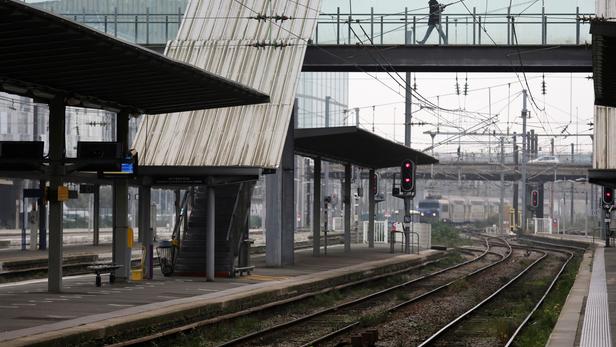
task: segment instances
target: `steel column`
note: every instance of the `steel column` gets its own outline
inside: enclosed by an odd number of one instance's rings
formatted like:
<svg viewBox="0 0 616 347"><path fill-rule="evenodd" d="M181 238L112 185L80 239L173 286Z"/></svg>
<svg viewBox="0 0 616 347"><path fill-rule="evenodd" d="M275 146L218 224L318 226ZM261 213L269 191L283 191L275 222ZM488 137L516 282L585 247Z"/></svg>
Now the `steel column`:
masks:
<svg viewBox="0 0 616 347"><path fill-rule="evenodd" d="M528 146L527 131L527 120L528 116L527 105L527 91L523 89L523 106L521 114L522 114L523 125L522 132L523 132L522 137L523 142L522 147L522 190L523 194L522 205L522 233L526 232L527 224L527 216L528 200L527 177Z"/></svg>
<svg viewBox="0 0 616 347"><path fill-rule="evenodd" d="M352 204L351 193L352 168L351 164L346 163L345 168L344 195L344 246L345 252L351 252L351 208Z"/></svg>
<svg viewBox="0 0 616 347"><path fill-rule="evenodd" d="M122 266L115 271L116 279L120 281L127 281L130 277L130 270L131 251L128 246L128 179L118 179L113 184L113 247L112 254L113 264ZM116 141L122 144L123 155L128 152L128 132L129 114L125 111L120 111L116 117Z"/></svg>
<svg viewBox="0 0 616 347"><path fill-rule="evenodd" d="M313 181L313 247L313 256L319 256L320 254L321 215L321 158L314 158Z"/></svg>
<svg viewBox="0 0 616 347"><path fill-rule="evenodd" d="M376 188L374 182L375 170L371 169L369 172L369 190L368 188L369 207L368 240L369 248L374 248L374 234L375 212L375 193Z"/></svg>
<svg viewBox="0 0 616 347"><path fill-rule="evenodd" d="M405 146L411 148L411 133L412 111L412 100L411 77L411 73L406 71L405 88Z"/></svg>
<svg viewBox="0 0 616 347"><path fill-rule="evenodd" d="M293 109L292 120L289 124L282 155L281 165L276 173L266 176L266 218L265 222L266 240L266 265L277 267L294 264L294 233L295 229L294 176L294 122L297 112L297 102Z"/></svg>
<svg viewBox="0 0 616 347"><path fill-rule="evenodd" d="M93 200L94 198L93 205L93 245L98 247L100 238L100 185L96 184L94 189Z"/></svg>
<svg viewBox="0 0 616 347"><path fill-rule="evenodd" d="M47 249L47 204L44 198L42 197L38 199L39 211L39 250L43 250ZM39 181L39 187L43 192L45 191L47 182L44 180Z"/></svg>
<svg viewBox="0 0 616 347"><path fill-rule="evenodd" d="M62 186L65 167L63 162L65 150L65 123L66 111L63 97L57 97L49 103L49 154L51 173L49 190L52 192L58 192L58 188ZM63 202L58 201L57 197L49 200L49 242L48 265L48 292L62 292L62 284L63 242Z"/></svg>
<svg viewBox="0 0 616 347"><path fill-rule="evenodd" d="M519 188L518 181L514 181L513 186L513 197L514 219L514 223L517 228L520 224L519 223ZM519 155L518 154L517 137L514 131L513 142L513 150L514 170L518 173L518 159Z"/></svg>
<svg viewBox="0 0 616 347"><path fill-rule="evenodd" d="M139 203L138 207L139 209L138 213L139 219L139 230L142 237L143 247L145 250L145 255L143 256L144 262L144 278L151 279L153 276L152 269L153 271L153 237L150 223L151 219L151 187L146 185L139 185Z"/></svg>
<svg viewBox="0 0 616 347"><path fill-rule="evenodd" d="M501 155L500 162L502 166L500 176L500 192L499 215L499 232L504 233L503 227L505 210L504 209L504 196L505 192L504 181L504 170L505 158L504 141L504 137L501 137L500 139Z"/></svg>

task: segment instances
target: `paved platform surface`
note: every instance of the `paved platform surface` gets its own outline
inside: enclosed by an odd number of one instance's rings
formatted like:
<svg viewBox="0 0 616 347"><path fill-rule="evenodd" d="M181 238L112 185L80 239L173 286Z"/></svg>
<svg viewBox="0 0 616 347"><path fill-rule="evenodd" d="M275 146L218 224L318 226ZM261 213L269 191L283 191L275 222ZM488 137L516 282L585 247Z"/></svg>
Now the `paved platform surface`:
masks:
<svg viewBox="0 0 616 347"><path fill-rule="evenodd" d="M608 298L607 298L609 310L609 325L611 336L611 341L613 345L616 340L616 248L611 247L604 250L605 263L606 277L606 282Z"/></svg>
<svg viewBox="0 0 616 347"><path fill-rule="evenodd" d="M107 257L111 258L111 244L104 244L99 246L85 245L65 245L63 248L64 255L65 257L73 255L98 255L103 258ZM48 250L40 250L32 251L28 250L24 251L13 249L0 251L0 262L4 262L24 260L44 259L48 259Z"/></svg>
<svg viewBox="0 0 616 347"><path fill-rule="evenodd" d="M593 258L593 250L588 250L584 255L577 275L574 283L562 309L557 322L550 336L546 346L551 347L572 347L577 345L584 316L584 307L589 288L590 283Z"/></svg>
<svg viewBox="0 0 616 347"><path fill-rule="evenodd" d="M608 304L606 273L606 262L604 248L600 247L595 250L595 255L593 261L593 266L586 304L580 342L580 347L611 347L610 324L610 308Z"/></svg>
<svg viewBox="0 0 616 347"><path fill-rule="evenodd" d="M616 247L605 248L603 242L597 242L595 249L589 249L584 256L575 282L562 310L557 323L546 346L553 347L611 347L616 340Z"/></svg>
<svg viewBox="0 0 616 347"><path fill-rule="evenodd" d="M535 234L530 234L528 235L560 240L566 240L580 242L584 243L600 245L604 245L605 241L597 237L593 237L592 235L586 235L588 236L583 235L563 234L550 234L539 233Z"/></svg>
<svg viewBox="0 0 616 347"><path fill-rule="evenodd" d="M165 278L159 275L153 280L138 282L109 284L104 276L102 288L96 288L94 284L94 275L75 276L64 280L65 290L62 294L51 294L46 292L46 280L36 280L19 283L0 285L0 345L11 345L6 341L21 337L32 343L38 335L71 328L84 329L88 324L121 318L127 320L133 315L156 314L156 310L173 309L180 306L187 307L210 301L272 289L283 290L297 284L330 277L340 276L359 271L370 271L377 266L386 267L397 262L400 263L436 255L437 251L425 251L418 255L390 254L387 244L370 250L365 245L354 244L352 252L344 253L341 246L332 246L328 251L328 256L313 257L310 249L296 251L296 266L284 268L264 268L264 256L254 258L253 264L258 266L252 275L233 279L218 279L214 282L206 282L204 278L177 277Z"/></svg>

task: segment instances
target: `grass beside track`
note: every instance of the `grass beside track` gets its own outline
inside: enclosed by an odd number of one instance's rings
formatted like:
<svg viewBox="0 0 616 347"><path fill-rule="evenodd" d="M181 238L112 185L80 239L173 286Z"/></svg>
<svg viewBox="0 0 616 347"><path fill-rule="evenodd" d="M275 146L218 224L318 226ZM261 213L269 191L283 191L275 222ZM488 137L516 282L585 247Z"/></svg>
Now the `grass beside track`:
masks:
<svg viewBox="0 0 616 347"><path fill-rule="evenodd" d="M536 347L545 346L550 335L557 321L563 306L577 275L581 261L581 257L577 254L567 266L565 270L542 305L540 306L526 326L518 336L513 345L521 347Z"/></svg>
<svg viewBox="0 0 616 347"><path fill-rule="evenodd" d="M468 245L472 243L469 239L462 236L459 230L456 230L452 225L441 222L437 222L432 224L431 233L431 241L433 245L441 245L449 247L456 247Z"/></svg>

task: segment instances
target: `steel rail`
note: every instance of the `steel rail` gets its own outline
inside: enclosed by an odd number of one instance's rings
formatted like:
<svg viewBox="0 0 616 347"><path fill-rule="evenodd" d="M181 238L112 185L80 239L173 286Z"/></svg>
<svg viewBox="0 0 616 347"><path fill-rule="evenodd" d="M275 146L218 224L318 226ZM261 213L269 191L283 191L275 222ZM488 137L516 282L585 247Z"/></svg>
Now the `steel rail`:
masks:
<svg viewBox="0 0 616 347"><path fill-rule="evenodd" d="M444 284L401 303L394 306L388 309L387 312L392 312L422 299L450 286L454 283L460 280L465 279L477 274L497 265L506 260L512 255L512 249L506 240L498 239L505 242L505 246L509 246L507 254L505 256L501 255L501 259L493 263L476 270L468 274ZM302 346L311 346L327 340L334 336L341 334L355 327L360 322L354 322L334 332L314 340ZM503 247L499 245L498 247Z"/></svg>
<svg viewBox="0 0 616 347"><path fill-rule="evenodd" d="M437 259L431 260L396 271L371 277L308 293L250 308L237 312L231 313L221 316L198 321L188 324L164 330L156 333L112 344L105 345L108 347L118 347L131 346L145 343L209 325L251 314L267 309L286 305L320 295L324 294L333 290L338 290L347 288L389 277L401 274L437 263L443 259L443 257ZM486 250L479 250L483 253L470 261L474 261L483 257L489 253L489 246L486 239Z"/></svg>
<svg viewBox="0 0 616 347"><path fill-rule="evenodd" d="M388 293L426 279L431 278L448 271L452 270L479 260L487 255L490 247L489 243L486 238L486 249L482 254L473 259L452 266L417 278L398 285L393 286L357 299L312 313L284 323L242 336L219 345L216 347L222 347L233 346L276 331L293 326L310 319L319 316L351 306ZM339 334L350 329L358 323L354 322L332 333L328 333L329 337ZM322 341L326 338L323 336L314 341ZM506 257L502 256L504 258L499 260L495 263L500 263ZM456 282L452 280L449 284ZM314 342L312 340L308 345Z"/></svg>
<svg viewBox="0 0 616 347"><path fill-rule="evenodd" d="M514 283L532 268L547 257L547 253L543 251L543 255L532 263L517 275L505 284L495 291L489 296L473 307L457 317L421 343L418 347L422 347L427 346L459 323L464 319L497 296L499 293Z"/></svg>
<svg viewBox="0 0 616 347"><path fill-rule="evenodd" d="M308 343L302 345L299 347L315 347L313 346L320 344L318 343L324 342L334 337L344 333L354 328L360 324L360 322L355 322L353 323L348 325L328 334L321 337Z"/></svg>
<svg viewBox="0 0 616 347"><path fill-rule="evenodd" d="M538 248L563 253L567 253L569 256L565 262L562 266L560 270L535 306L533 308L530 313L526 316L524 320L518 327L514 332L505 345L505 347L511 346L518 335L530 320L535 313L543 303L549 294L556 283L560 278L565 269L568 265L575 255L573 252L569 251L555 249L543 248Z"/></svg>
<svg viewBox="0 0 616 347"><path fill-rule="evenodd" d="M530 242L539 244L543 244L562 248L566 248L575 250L580 251L586 251L588 248L579 247L560 243L549 242L543 241L535 240L531 238L522 237L518 236L517 238L518 240ZM571 240L562 240L565 241L577 242L579 241Z"/></svg>

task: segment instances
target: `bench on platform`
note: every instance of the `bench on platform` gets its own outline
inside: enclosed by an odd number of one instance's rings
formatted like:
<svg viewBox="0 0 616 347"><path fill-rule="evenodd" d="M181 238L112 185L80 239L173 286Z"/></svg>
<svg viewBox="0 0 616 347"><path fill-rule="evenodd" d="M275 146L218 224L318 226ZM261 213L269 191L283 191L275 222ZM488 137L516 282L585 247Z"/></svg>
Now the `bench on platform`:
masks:
<svg viewBox="0 0 616 347"><path fill-rule="evenodd" d="M114 271L122 267L122 265L108 264L94 264L87 267L87 269L95 273L96 275L96 287L101 287L102 283L101 274L110 273L109 280L110 285L115 282L115 276Z"/></svg>
<svg viewBox="0 0 616 347"><path fill-rule="evenodd" d="M251 273L255 268L255 266L248 266L244 267L236 267L234 270L235 275L237 275L242 276L244 272L245 273L248 275L252 274Z"/></svg>

